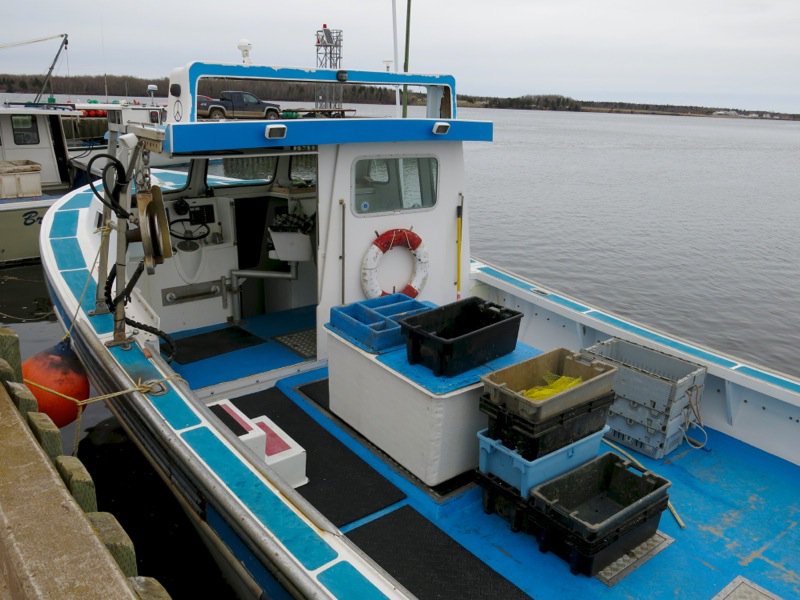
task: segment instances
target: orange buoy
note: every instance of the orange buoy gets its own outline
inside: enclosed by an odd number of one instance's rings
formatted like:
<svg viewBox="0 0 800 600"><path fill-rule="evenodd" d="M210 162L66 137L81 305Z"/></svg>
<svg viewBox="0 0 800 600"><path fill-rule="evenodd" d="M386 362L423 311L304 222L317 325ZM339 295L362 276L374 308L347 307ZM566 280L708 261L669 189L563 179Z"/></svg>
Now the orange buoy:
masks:
<svg viewBox="0 0 800 600"><path fill-rule="evenodd" d="M23 378L28 382L41 385L77 400L86 400L89 396L89 382L84 368L70 346L69 340L65 339L49 349L40 352L26 359L22 365ZM78 417L78 404L34 385L29 385L30 389L38 401L39 411L47 414L59 428L69 424Z"/></svg>

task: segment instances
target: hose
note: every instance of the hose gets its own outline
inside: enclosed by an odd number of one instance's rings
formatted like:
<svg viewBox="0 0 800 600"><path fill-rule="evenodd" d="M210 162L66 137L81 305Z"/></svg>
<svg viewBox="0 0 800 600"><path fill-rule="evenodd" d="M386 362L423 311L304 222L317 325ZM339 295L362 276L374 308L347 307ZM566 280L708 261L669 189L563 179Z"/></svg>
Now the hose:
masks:
<svg viewBox="0 0 800 600"><path fill-rule="evenodd" d="M127 304L130 299L130 295L145 267L144 261L140 261L138 266L130 280L120 294L116 297L112 299L112 289L113 283L116 277L116 265L112 266L108 274L104 290L105 294L105 302L110 312L114 313L120 300ZM166 359L169 363L173 358L176 352L175 340L165 332L159 329L143 323L136 321L125 316L125 323L133 327L152 334L162 339L167 347L168 351L166 355Z"/></svg>
<svg viewBox="0 0 800 600"><path fill-rule="evenodd" d="M131 215L120 205L119 198L123 186L128 183L128 181L124 166L115 156L109 154L101 153L91 158L87 165L87 172L89 179L89 185L93 192L100 202L112 210L118 219L126 219ZM108 170L113 167L116 171L116 175L113 188L109 192L110 202L107 202L104 197L95 186L92 176L92 167L95 161L101 158L105 158L109 160L102 169L101 176L104 185L106 185Z"/></svg>

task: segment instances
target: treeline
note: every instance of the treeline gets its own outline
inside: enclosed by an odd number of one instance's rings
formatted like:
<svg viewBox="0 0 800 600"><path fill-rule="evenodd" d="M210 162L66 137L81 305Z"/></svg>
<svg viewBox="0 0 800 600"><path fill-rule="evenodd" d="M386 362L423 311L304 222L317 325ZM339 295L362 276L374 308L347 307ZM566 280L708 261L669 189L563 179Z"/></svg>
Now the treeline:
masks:
<svg viewBox="0 0 800 600"><path fill-rule="evenodd" d="M120 97L147 97L147 85L156 84L159 92L155 95L166 97L168 78L146 80L130 76L98 75L83 75L81 76L52 76L47 86L44 94L71 95L81 96L88 95L104 95ZM41 75L20 75L0 74L0 93L39 93L42 89L45 78Z"/></svg>
<svg viewBox="0 0 800 600"><path fill-rule="evenodd" d="M466 103L477 105L488 108L536 110L581 111L581 103L571 98L559 95L551 95L527 95L511 98L464 96L460 96L460 99Z"/></svg>
<svg viewBox="0 0 800 600"><path fill-rule="evenodd" d="M746 112L735 109L725 109L696 106L674 105L641 104L633 103L613 102L581 101L582 108L589 110L601 110L609 112L630 112L651 113L655 114L666 113L675 114L709 115L721 110L735 110L738 112Z"/></svg>
<svg viewBox="0 0 800 600"><path fill-rule="evenodd" d="M546 95L526 95L510 98L461 95L458 102L462 105L487 108L531 110L617 112L652 114L700 115L705 116L723 112L734 112L742 115L754 112L735 109L692 106L644 104L617 102L582 101L561 95L550 94ZM53 94L71 96L106 96L128 98L147 97L147 86L154 83L159 91L154 95L158 98L166 98L168 79L144 79L130 76L98 75L54 76L48 83L45 95ZM221 91L234 89L248 91L265 100L274 101L313 102L320 91L317 84L245 80L205 79L200 82L199 93L217 98ZM394 104L395 92L393 88L375 86L343 85L342 90L342 101L346 103L362 104ZM22 75L0 74L0 93L38 93L42 88L45 78L41 75ZM759 116L774 118L800 120L800 115L758 111ZM411 91L409 95L409 104L424 104L424 97Z"/></svg>
<svg viewBox="0 0 800 600"><path fill-rule="evenodd" d="M144 79L128 76L82 75L67 77L54 75L48 83L45 96L51 93L69 96L106 96L126 98L148 97L147 88L151 83L158 87L156 98L166 98L169 79ZM316 84L242 80L206 79L200 81L199 93L217 98L223 90L248 90L264 100L309 102L313 103L318 88ZM394 91L387 88L372 86L343 86L343 102L352 103L392 104L395 98ZM20 75L0 74L0 93L38 93L42 88L45 78L40 75Z"/></svg>

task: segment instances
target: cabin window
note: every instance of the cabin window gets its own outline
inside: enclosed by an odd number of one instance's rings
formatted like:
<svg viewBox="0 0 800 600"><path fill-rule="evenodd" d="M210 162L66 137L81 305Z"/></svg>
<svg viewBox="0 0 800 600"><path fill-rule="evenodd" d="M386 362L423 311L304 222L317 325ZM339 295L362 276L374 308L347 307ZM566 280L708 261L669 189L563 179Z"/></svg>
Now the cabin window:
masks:
<svg viewBox="0 0 800 600"><path fill-rule="evenodd" d="M208 167L209 186L215 188L270 183L274 181L278 161L276 156L259 156L255 157L234 157L210 161Z"/></svg>
<svg viewBox="0 0 800 600"><path fill-rule="evenodd" d="M293 186L301 187L308 186L316 186L317 182L317 155L297 155L291 157L289 169L289 175Z"/></svg>
<svg viewBox="0 0 800 600"><path fill-rule="evenodd" d="M438 175L438 161L431 157L404 157L402 158L375 158L360 160L355 163L353 170L354 211L358 214L368 214L433 207L436 202Z"/></svg>
<svg viewBox="0 0 800 600"><path fill-rule="evenodd" d="M40 140L37 121L33 115L19 115L11 117L14 142L17 145L35 145L40 143Z"/></svg>

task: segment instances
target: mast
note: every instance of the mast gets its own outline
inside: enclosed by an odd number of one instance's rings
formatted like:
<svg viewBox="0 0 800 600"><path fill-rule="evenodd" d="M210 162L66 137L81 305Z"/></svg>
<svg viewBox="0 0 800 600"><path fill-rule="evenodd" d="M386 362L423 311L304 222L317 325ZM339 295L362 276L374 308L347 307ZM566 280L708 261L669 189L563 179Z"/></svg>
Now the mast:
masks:
<svg viewBox="0 0 800 600"><path fill-rule="evenodd" d="M45 90L62 50L67 48L68 44L68 34L59 34L63 38L51 65L48 71L41 89L34 99L34 103L38 103ZM51 94L52 92L52 86L51 88Z"/></svg>

